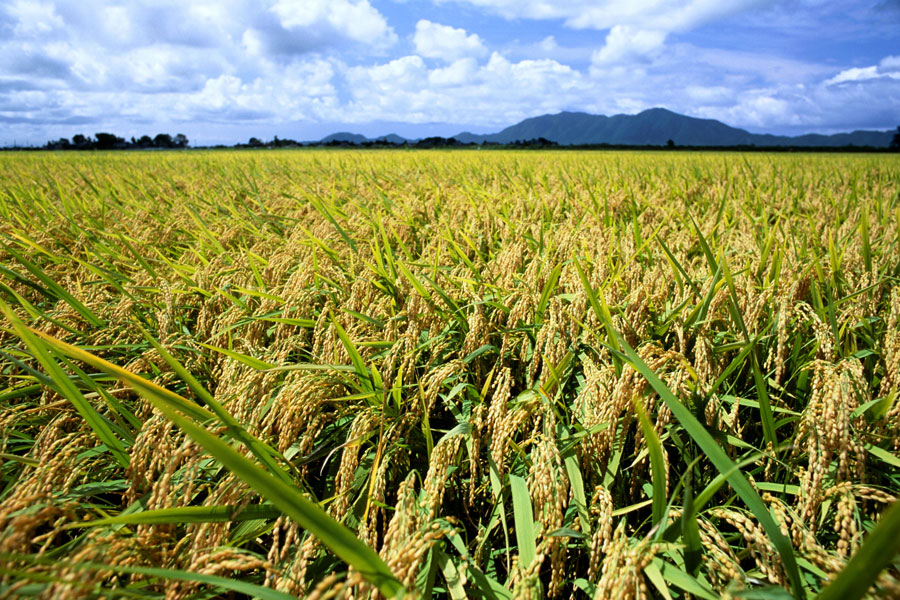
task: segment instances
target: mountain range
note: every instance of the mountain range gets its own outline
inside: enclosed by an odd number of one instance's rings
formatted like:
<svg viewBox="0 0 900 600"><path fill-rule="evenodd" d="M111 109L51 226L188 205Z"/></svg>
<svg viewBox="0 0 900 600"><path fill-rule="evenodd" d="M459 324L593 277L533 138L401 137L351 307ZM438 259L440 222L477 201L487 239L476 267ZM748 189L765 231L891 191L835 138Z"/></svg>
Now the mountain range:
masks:
<svg viewBox="0 0 900 600"><path fill-rule="evenodd" d="M664 145L671 139L677 146L774 146L819 147L861 146L888 147L895 133L891 131L856 131L831 135L809 134L798 136L783 136L767 134L754 134L742 129L729 126L717 120L690 117L661 108L653 108L634 115L621 114L613 116L596 115L579 112L566 112L529 118L493 134L460 133L452 137L462 143L493 143L504 144L541 138L563 145L583 145L600 144L623 145ZM383 141L391 143L415 142L393 134L372 139L356 134L341 132L323 138L320 143L339 142L361 143Z"/></svg>

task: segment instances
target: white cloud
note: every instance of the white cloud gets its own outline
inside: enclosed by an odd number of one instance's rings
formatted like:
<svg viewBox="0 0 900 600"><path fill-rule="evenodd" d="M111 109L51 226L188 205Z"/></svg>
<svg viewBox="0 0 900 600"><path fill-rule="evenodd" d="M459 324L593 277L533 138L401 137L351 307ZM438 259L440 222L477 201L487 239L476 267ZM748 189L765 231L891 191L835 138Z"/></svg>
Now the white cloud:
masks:
<svg viewBox="0 0 900 600"><path fill-rule="evenodd" d="M880 61L879 66L879 71L887 73L895 73L900 72L900 56L887 56Z"/></svg>
<svg viewBox="0 0 900 600"><path fill-rule="evenodd" d="M851 81L858 81L877 78L879 75L877 66L869 66L871 67L859 68L851 68L842 71L835 76L827 80L826 84L831 85Z"/></svg>
<svg viewBox="0 0 900 600"><path fill-rule="evenodd" d="M681 33L767 1L745 0L723 3L710 0L635 0L631 3L577 0L564 4L547 0L458 0L513 19L548 19L547 29L536 36L534 24L511 26L502 46L494 48L473 31L424 20L397 26L404 43L372 0L136 0L0 1L0 146L19 133L48 137L107 130L126 135L169 130L204 131L213 126L254 128L249 135L264 135L266 125L280 136L304 137L284 124L296 122L365 123L376 121L465 124L484 131L496 130L526 117L568 109L613 115L658 106L757 130L883 128L900 121L900 55L848 65L844 68L741 48L740 42L713 49L689 44ZM568 35L559 26L600 30ZM600 48L583 40L601 38Z"/></svg>
<svg viewBox="0 0 900 600"><path fill-rule="evenodd" d="M670 32L685 31L730 15L775 3L778 0L632 0L625 2L618 0L569 0L565 2L552 2L548 0L436 0L440 2L453 1L472 5L486 9L510 19L523 18L540 20L562 19L569 28L607 30L617 25L626 25L638 28Z"/></svg>
<svg viewBox="0 0 900 600"><path fill-rule="evenodd" d="M57 13L54 4L50 2L30 2L26 0L17 0L6 7L7 14L17 22L14 29L16 35L28 37L44 35L56 29L64 27L63 21Z"/></svg>
<svg viewBox="0 0 900 600"><path fill-rule="evenodd" d="M550 35L541 40L541 41L538 45L539 48L545 52L554 52L559 49L559 45L553 35Z"/></svg>
<svg viewBox="0 0 900 600"><path fill-rule="evenodd" d="M279 19L282 26L299 34L324 27L353 41L377 45L392 45L396 40L396 35L388 25L384 17L366 0L278 0L270 9Z"/></svg>
<svg viewBox="0 0 900 600"><path fill-rule="evenodd" d="M347 78L354 99L346 106L345 120L365 121L378 120L400 120L419 123L432 122L466 123L499 128L523 118L544 112L557 112L568 107L589 90L582 74L568 66L549 59L512 61L494 52L487 62L480 65L472 58L462 58L447 66L431 69L417 56L409 56L371 67L355 67L348 69Z"/></svg>
<svg viewBox="0 0 900 600"><path fill-rule="evenodd" d="M859 129L885 129L890 123L900 122L900 76L883 75L873 71L874 67L845 69L832 78L815 80L804 83L781 83L767 88L732 88L731 93L697 108L697 115L721 120L727 123L757 131L781 130L802 133L812 131L835 132Z"/></svg>
<svg viewBox="0 0 900 600"><path fill-rule="evenodd" d="M378 65L371 67L353 67L348 74L348 79L352 82L366 79L387 91L395 86L399 89L406 89L412 85L416 84L428 73L421 57L411 55L394 60L382 65Z"/></svg>
<svg viewBox="0 0 900 600"><path fill-rule="evenodd" d="M439 24L424 19L417 22L413 41L417 54L429 58L437 58L448 62L452 62L464 57L481 56L485 55L487 50L479 36L475 34L467 34L466 30Z"/></svg>
<svg viewBox="0 0 900 600"><path fill-rule="evenodd" d="M825 85L833 85L852 82L861 82L881 78L896 79L900 79L900 56L886 56L879 64L866 67L856 67L843 70L833 77L825 81Z"/></svg>
<svg viewBox="0 0 900 600"><path fill-rule="evenodd" d="M727 114L731 117L730 121L737 122L746 127L763 128L769 123L777 122L783 125L802 125L802 121L796 113L795 107L788 99L778 97L778 90L754 90L740 98L737 104L729 108Z"/></svg>
<svg viewBox="0 0 900 600"><path fill-rule="evenodd" d="M638 29L622 25L615 25L607 36L604 47L595 52L592 58L592 65L601 66L620 63L647 60L660 51L667 35L661 31Z"/></svg>
<svg viewBox="0 0 900 600"><path fill-rule="evenodd" d="M431 84L437 86L442 86L461 85L470 82L477 70L477 63L475 59L471 58L462 58L445 67L436 69L430 72L428 78Z"/></svg>

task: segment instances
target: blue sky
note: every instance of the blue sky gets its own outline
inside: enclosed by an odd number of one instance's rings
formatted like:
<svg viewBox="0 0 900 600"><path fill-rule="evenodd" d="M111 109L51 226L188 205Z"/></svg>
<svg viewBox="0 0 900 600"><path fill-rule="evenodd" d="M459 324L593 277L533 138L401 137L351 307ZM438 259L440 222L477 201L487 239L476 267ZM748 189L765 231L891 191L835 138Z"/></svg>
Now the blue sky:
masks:
<svg viewBox="0 0 900 600"><path fill-rule="evenodd" d="M195 143L232 143L249 137L315 139L342 129L374 136L395 132L406 136L451 135L460 131L493 132L527 117L567 110L604 114L635 113L658 105L691 116L717 119L752 131L788 134L895 128L900 122L900 0L843 2L827 0L654 0L553 2L549 0L119 0L0 0L0 144L39 144L51 138L110 131L127 137L161 132L184 133Z"/></svg>

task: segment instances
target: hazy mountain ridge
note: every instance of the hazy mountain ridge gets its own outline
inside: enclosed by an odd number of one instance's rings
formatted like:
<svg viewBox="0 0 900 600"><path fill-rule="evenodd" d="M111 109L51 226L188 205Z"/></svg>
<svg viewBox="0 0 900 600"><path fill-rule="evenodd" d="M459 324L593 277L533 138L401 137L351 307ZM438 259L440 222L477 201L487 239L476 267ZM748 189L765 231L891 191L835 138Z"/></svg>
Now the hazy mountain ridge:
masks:
<svg viewBox="0 0 900 600"><path fill-rule="evenodd" d="M516 141L542 138L564 145L585 145L600 144L623 145L665 145L670 139L678 146L776 146L821 147L859 146L888 147L895 132L889 131L856 131L831 135L811 134L796 136L784 136L768 134L753 134L743 129L732 127L714 119L702 119L683 115L661 108L653 108L634 115L621 114L612 116L596 115L580 112L564 112L529 118L493 134L460 133L452 137L462 143L489 143L508 144ZM319 142L342 141L358 143L386 140L392 143L403 143L404 139L393 134L370 139L360 135L342 132L328 136Z"/></svg>

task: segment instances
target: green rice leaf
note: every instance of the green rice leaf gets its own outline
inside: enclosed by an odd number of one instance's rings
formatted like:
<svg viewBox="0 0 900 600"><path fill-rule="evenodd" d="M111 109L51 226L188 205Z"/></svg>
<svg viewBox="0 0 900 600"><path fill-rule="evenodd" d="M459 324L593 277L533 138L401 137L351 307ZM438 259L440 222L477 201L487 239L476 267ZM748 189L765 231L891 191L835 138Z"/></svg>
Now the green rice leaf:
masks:
<svg viewBox="0 0 900 600"><path fill-rule="evenodd" d="M515 530L520 559L519 564L524 570L535 560L536 554L535 532L533 517L533 509L526 482L523 478L511 474L509 475L511 494L513 503Z"/></svg>
<svg viewBox="0 0 900 600"><path fill-rule="evenodd" d="M791 583L794 594L800 599L805 596L800 575L790 540L784 535L760 497L745 477L699 421L644 362L637 353L624 339L620 337L620 344L624 351L622 358L630 363L636 370L640 372L669 408L682 426L706 454L709 459L725 477L761 525L781 558Z"/></svg>
<svg viewBox="0 0 900 600"><path fill-rule="evenodd" d="M92 429L101 443L105 445L112 453L121 467L128 468L130 458L122 442L116 437L107 421L86 399L49 353L46 345L21 321L7 304L0 300L0 309L15 331L28 349L45 370L51 379L55 388L72 404Z"/></svg>
<svg viewBox="0 0 900 600"><path fill-rule="evenodd" d="M900 552L900 502L894 502L882 515L877 525L869 534L844 568L830 584L817 596L817 600L856 600L863 598L880 573L894 562Z"/></svg>

